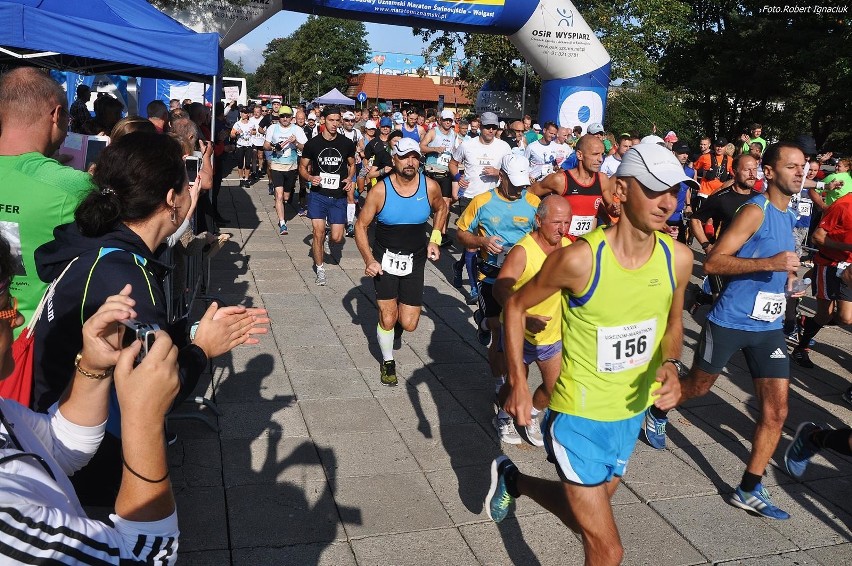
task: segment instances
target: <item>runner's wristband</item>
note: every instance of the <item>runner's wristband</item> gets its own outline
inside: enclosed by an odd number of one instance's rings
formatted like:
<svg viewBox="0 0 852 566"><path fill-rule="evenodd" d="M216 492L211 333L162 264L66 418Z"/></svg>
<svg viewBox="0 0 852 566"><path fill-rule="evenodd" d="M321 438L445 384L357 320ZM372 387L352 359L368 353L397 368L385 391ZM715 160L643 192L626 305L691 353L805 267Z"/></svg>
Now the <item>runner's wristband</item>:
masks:
<svg viewBox="0 0 852 566"><path fill-rule="evenodd" d="M457 182L461 179L462 175L461 173L458 173L453 176L453 180Z"/></svg>
<svg viewBox="0 0 852 566"><path fill-rule="evenodd" d="M435 244L440 245L443 239L442 233L437 229L433 229L433 230L430 237L429 242Z"/></svg>

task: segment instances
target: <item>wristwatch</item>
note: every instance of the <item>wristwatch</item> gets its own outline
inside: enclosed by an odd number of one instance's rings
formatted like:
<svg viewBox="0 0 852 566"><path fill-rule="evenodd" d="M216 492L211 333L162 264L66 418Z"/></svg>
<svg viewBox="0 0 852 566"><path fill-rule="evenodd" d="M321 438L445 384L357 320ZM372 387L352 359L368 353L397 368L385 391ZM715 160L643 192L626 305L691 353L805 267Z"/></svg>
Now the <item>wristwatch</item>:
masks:
<svg viewBox="0 0 852 566"><path fill-rule="evenodd" d="M684 379L688 375L689 371L686 365L679 360L674 358L669 358L664 360L663 364L667 363L671 363L675 367L678 374L679 379Z"/></svg>

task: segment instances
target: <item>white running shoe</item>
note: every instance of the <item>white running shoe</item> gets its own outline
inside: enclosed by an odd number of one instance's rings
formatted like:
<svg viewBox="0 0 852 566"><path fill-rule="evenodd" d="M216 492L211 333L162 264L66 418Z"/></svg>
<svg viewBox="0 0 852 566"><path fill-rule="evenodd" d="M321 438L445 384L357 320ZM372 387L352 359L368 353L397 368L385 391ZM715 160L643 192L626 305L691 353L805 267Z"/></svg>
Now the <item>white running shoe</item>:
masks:
<svg viewBox="0 0 852 566"><path fill-rule="evenodd" d="M500 418L495 416L492 422L496 430L497 430L500 441L509 444L518 445L522 443L522 439L516 429L512 417Z"/></svg>
<svg viewBox="0 0 852 566"><path fill-rule="evenodd" d="M531 417L531 421L529 425L524 428L529 442L535 446L540 447L544 445L544 441L541 428L545 413L544 411L539 411L537 415Z"/></svg>
<svg viewBox="0 0 852 566"><path fill-rule="evenodd" d="M315 284L318 286L326 286L327 282L326 273L324 268L317 268Z"/></svg>

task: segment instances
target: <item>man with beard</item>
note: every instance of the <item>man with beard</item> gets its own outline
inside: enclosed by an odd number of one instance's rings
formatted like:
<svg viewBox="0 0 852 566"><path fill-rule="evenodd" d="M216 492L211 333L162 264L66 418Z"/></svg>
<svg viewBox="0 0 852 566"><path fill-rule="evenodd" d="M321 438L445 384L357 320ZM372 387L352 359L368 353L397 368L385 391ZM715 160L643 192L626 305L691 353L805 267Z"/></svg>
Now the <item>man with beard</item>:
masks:
<svg viewBox="0 0 852 566"><path fill-rule="evenodd" d="M751 453L741 481L728 501L733 505L768 518L784 520L790 515L774 505L761 482L764 471L777 446L788 411L789 361L782 325L787 298L799 298L805 292L793 292L792 285L801 262L794 252L793 231L797 216L787 207L791 197L799 192L804 175L805 157L799 146L783 142L768 146L764 156L764 173L768 184L766 193L755 195L738 210L730 226L714 246L705 263L705 270L708 274L725 276L728 281L709 314L699 339L692 368L680 384L680 404L690 399L706 394L736 351L743 351L750 371L760 412L752 441ZM645 413L644 435L650 445L657 449L665 448L667 418L666 410L652 406ZM752 156L740 156L753 162Z"/></svg>
<svg viewBox="0 0 852 566"><path fill-rule="evenodd" d="M401 138L394 143L391 151L393 158L393 172L375 185L368 193L363 207L355 222L355 238L357 247L365 262L365 274L373 278L379 314L377 338L382 355L380 379L382 385L394 387L398 384L393 356L394 328L398 324L406 331L412 332L416 329L421 313L426 258L437 261L440 255L441 231L433 228L430 239L425 238L428 218L434 213L434 226L441 226L445 224L448 209L437 183L419 172L421 154L419 144L411 138ZM371 249L368 239L367 229L376 219L375 240Z"/></svg>

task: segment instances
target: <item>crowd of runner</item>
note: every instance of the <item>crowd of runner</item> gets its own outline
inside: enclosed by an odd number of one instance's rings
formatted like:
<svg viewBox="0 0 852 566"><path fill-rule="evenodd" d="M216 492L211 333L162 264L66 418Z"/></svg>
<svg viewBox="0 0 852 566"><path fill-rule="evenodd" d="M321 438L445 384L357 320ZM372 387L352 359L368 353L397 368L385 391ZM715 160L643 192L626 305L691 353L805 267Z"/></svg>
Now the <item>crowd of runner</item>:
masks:
<svg viewBox="0 0 852 566"><path fill-rule="evenodd" d="M818 153L812 137L769 143L756 123L736 143L704 137L693 147L673 133L608 132L600 122L571 128L531 119L413 107L387 112L323 106L287 106L279 98L248 106L152 101L143 117L123 117L99 97L92 117L83 106L92 94L83 87L69 111L61 89L40 72L25 68L0 76L0 183L6 199L13 183L20 192L14 223L19 231L0 250L0 324L3 377L11 373L9 344L24 320L36 319L33 412L3 399L0 447L18 467L3 486L0 518L16 540L16 552L46 558L51 550L30 548L27 541L56 526L68 527L57 556L116 556L172 562L176 554L176 519L165 460L163 419L174 403L189 395L207 361L267 331L264 310L212 305L191 334L171 326L163 310L164 251L177 244L196 216L195 230L215 235L230 221L218 214L217 199L229 158L236 167L240 190L249 190L265 176L282 238L294 216L310 220L314 282L323 288L331 276L326 265L351 236L375 288L380 384L397 386L394 344L403 332L415 332L421 314L426 263L453 254L450 278L468 304L494 380L495 432L501 443L538 445L556 467L558 482L525 475L506 455L494 459L485 512L501 522L517 497L529 496L581 535L588 563L619 564L623 553L610 502L639 438L658 450L666 448L667 411L708 392L735 352L744 352L760 411L741 481L729 503L771 519L790 518L771 499L761 480L788 418L790 362L813 368L808 350L823 326L852 324L852 181L849 160ZM850 434L804 422L784 457L790 476L800 480L813 454L826 447L850 455ZM112 136L111 143L89 172L73 171L52 159L68 130ZM142 343L121 350L116 322L136 317L163 329L137 369L132 362ZM682 364L683 315L709 305L691 368ZM80 504L115 505L114 528L86 518ZM687 293L694 257L701 257L706 278L703 290ZM133 390L133 372L155 375L161 390ZM810 291L817 302L814 316L799 314L799 300ZM201 166L190 184L184 160L196 154ZM543 381L532 393L526 381L535 362ZM93 458L71 485L65 476ZM39 119L22 120L36 106ZM842 396L852 405L852 385ZM46 291L45 311L36 309Z"/></svg>

